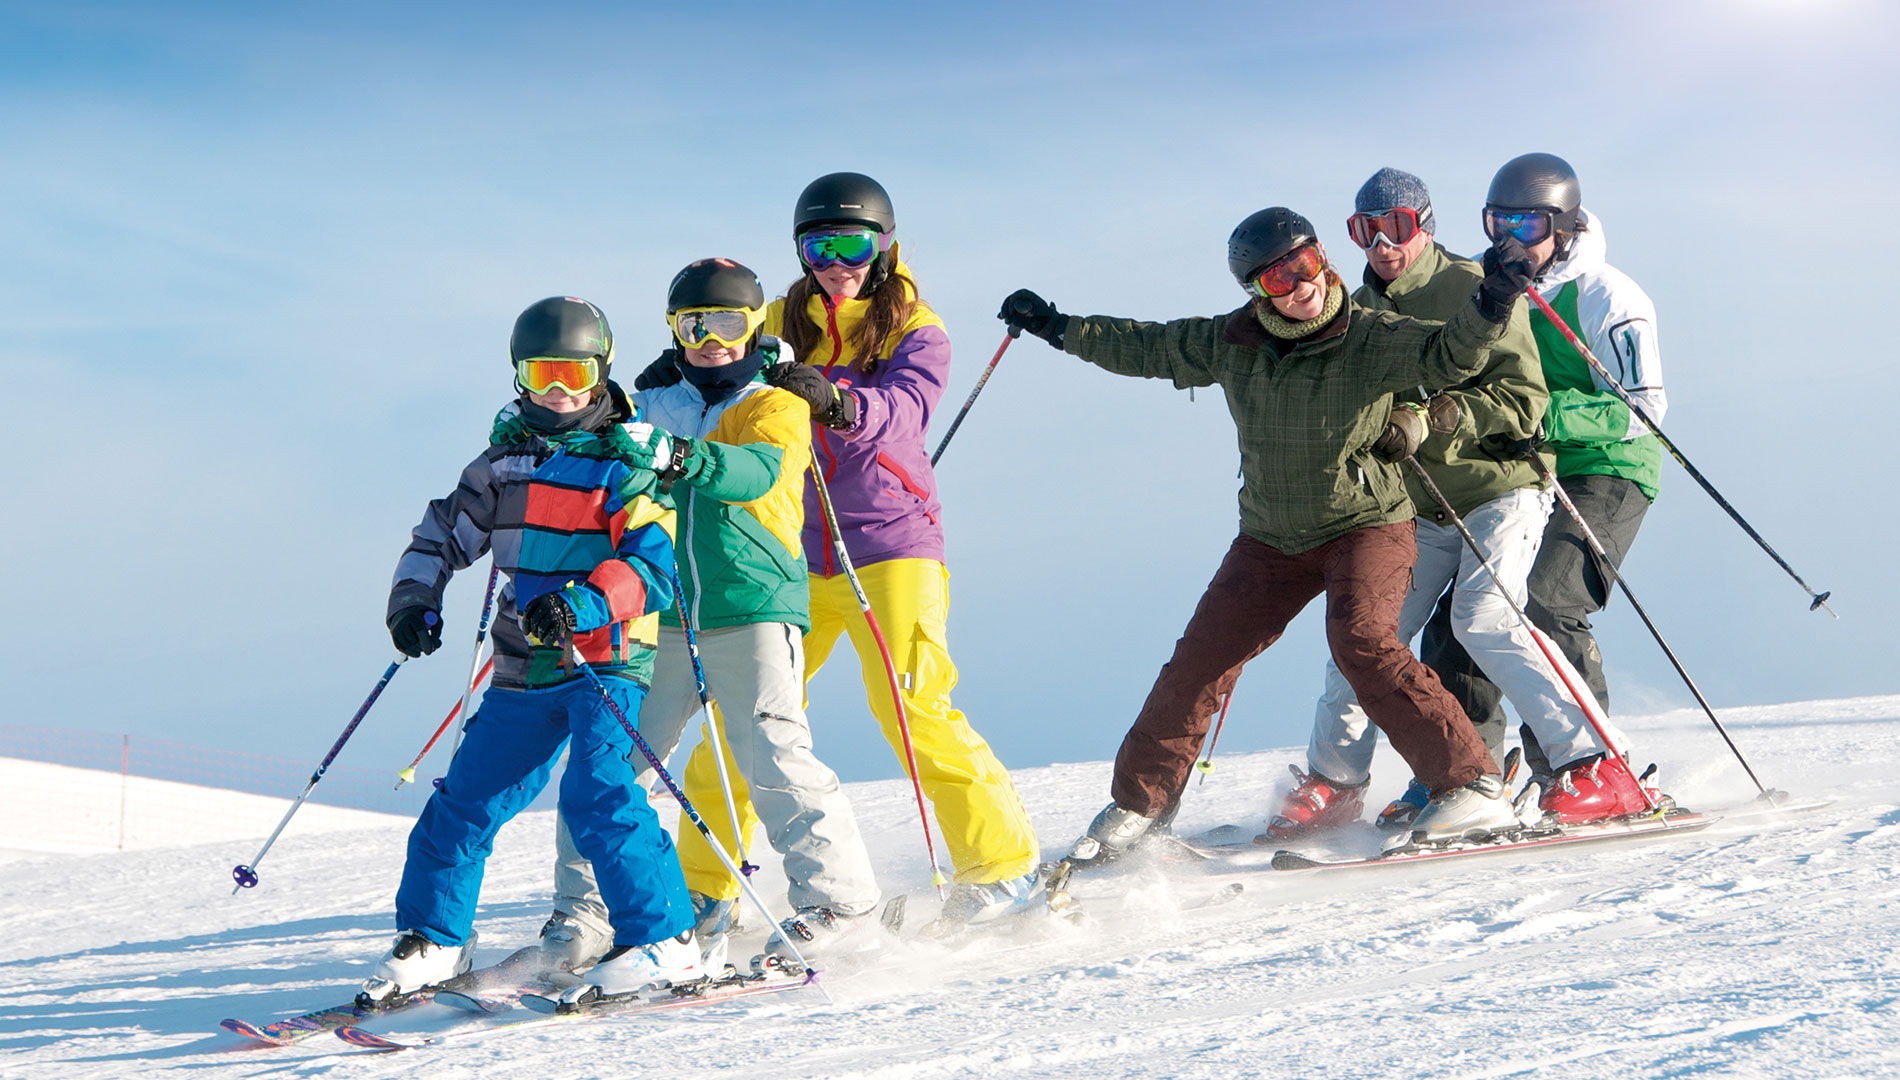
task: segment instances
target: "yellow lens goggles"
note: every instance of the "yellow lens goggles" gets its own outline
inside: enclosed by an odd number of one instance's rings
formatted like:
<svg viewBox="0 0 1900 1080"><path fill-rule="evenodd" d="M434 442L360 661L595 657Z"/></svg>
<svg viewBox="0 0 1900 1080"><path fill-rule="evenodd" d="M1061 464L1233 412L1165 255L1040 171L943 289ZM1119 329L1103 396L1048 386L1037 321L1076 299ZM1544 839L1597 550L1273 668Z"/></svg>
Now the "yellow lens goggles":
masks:
<svg viewBox="0 0 1900 1080"><path fill-rule="evenodd" d="M600 381L600 362L596 359L536 357L521 360L517 364L517 381L522 388L530 393L543 394L558 386L568 394L577 396L596 387Z"/></svg>
<svg viewBox="0 0 1900 1080"><path fill-rule="evenodd" d="M673 313L669 318L674 336L684 347L698 347L710 340L728 347L743 347L765 321L765 309L725 308L700 307L683 309Z"/></svg>

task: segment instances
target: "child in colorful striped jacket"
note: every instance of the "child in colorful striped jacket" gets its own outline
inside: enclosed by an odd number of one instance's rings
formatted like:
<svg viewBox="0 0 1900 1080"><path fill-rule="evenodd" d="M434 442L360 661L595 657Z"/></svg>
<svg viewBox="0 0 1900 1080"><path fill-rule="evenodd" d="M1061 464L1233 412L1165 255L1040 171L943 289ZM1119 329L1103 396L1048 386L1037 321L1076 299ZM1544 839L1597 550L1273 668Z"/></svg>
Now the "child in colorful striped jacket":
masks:
<svg viewBox="0 0 1900 1080"><path fill-rule="evenodd" d="M693 915L675 848L635 781L632 739L606 701L635 723L651 678L659 612L673 606L674 507L651 470L630 468L607 447L619 424L635 418L627 397L606 378L612 358L612 334L601 311L582 299L555 297L530 306L516 322L510 349L520 398L449 496L431 503L397 567L387 621L397 649L414 657L440 645L440 600L449 577L490 551L510 581L500 596L495 676L438 791L430 798L413 830L396 906L399 937L364 989L374 999L437 984L470 968L475 938L472 924L486 857L497 831L544 788L564 743L570 748L560 796L576 845L596 866L616 945L589 976L606 993L630 992L652 981L693 979L702 965L691 931ZM574 653L596 671L599 685L576 669Z"/></svg>

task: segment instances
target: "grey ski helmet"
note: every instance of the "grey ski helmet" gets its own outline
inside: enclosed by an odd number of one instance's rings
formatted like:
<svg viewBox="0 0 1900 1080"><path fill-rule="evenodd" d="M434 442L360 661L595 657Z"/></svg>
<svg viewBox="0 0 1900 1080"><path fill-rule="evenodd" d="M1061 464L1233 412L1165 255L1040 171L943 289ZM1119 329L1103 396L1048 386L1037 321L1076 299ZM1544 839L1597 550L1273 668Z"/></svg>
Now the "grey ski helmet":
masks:
<svg viewBox="0 0 1900 1080"><path fill-rule="evenodd" d="M1580 182L1574 170L1564 159L1548 153L1529 153L1510 160L1497 171L1488 190L1486 206L1504 210L1543 210L1551 213L1553 230L1567 236L1575 232L1581 200Z"/></svg>
<svg viewBox="0 0 1900 1080"><path fill-rule="evenodd" d="M700 307L741 308L755 311L764 307L766 300L763 289L755 273L737 261L721 258L696 260L680 271L670 284L666 309L668 314L684 309Z"/></svg>
<svg viewBox="0 0 1900 1080"><path fill-rule="evenodd" d="M549 297L529 306L516 320L510 341L511 366L525 359L544 357L600 360L601 378L604 383L613 357L613 335L604 314L593 303L574 297Z"/></svg>
<svg viewBox="0 0 1900 1080"><path fill-rule="evenodd" d="M874 179L861 173L838 172L822 176L808 184L798 197L794 212L793 233L797 236L814 226L828 224L858 224L868 226L887 236L895 231L895 216L891 201L885 189Z"/></svg>
<svg viewBox="0 0 1900 1080"><path fill-rule="evenodd" d="M1310 221L1301 215L1284 207L1270 207L1250 215L1235 228L1229 238L1228 257L1230 272L1243 285L1263 267L1307 243L1317 243L1317 235Z"/></svg>

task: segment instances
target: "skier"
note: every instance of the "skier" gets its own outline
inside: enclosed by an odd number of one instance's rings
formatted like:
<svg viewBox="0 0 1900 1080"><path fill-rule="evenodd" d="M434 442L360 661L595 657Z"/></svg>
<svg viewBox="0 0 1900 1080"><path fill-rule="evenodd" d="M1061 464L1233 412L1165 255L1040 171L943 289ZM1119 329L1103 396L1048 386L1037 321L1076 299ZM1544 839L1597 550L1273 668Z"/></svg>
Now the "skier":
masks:
<svg viewBox="0 0 1900 1080"><path fill-rule="evenodd" d="M1527 246L1539 269L1535 287L1651 417L1659 423L1667 408L1652 300L1634 281L1605 262L1606 242L1601 220L1582 207L1579 177L1565 160L1545 152L1514 157L1493 176L1484 212L1485 233L1496 242L1508 237ZM1556 456L1555 475L1616 565L1621 565L1660 486L1661 443L1595 373L1540 310L1530 314L1551 402L1544 421L1545 449ZM1605 715L1611 705L1600 652L1588 617L1608 604L1610 586L1568 511L1552 513L1528 581L1528 614L1582 675ZM1543 805L1571 822L1647 809L1637 778L1620 754L1565 761L1566 748L1546 746L1534 726L1522 733L1532 777L1548 794ZM1497 685L1470 657L1441 611L1428 626L1420 650L1472 717L1503 724Z"/></svg>
<svg viewBox="0 0 1900 1080"><path fill-rule="evenodd" d="M1415 390L1399 396L1452 418L1441 432L1437 423L1415 456L1473 535L1519 606L1553 500L1521 449L1539 429L1548 397L1526 314L1519 305L1481 373L1429 399ZM1418 561L1399 618L1398 636L1407 643L1419 632L1449 584L1453 627L1479 663L1496 677L1529 727L1565 763L1607 750L1562 681L1581 688L1583 679L1557 654L1564 673L1558 674L1435 498L1408 469L1407 489L1417 510ZM1363 285L1353 296L1360 305L1420 318L1446 319L1467 302L1483 277L1479 266L1450 253L1434 240L1434 214L1426 184L1411 173L1384 167L1359 188L1347 232L1368 258ZM1308 767L1267 831L1282 839L1358 819L1376 737L1337 666L1329 662L1309 746ZM1408 827L1429 800L1425 787L1416 780L1378 817L1382 827ZM1501 721L1479 729L1493 755L1499 755L1504 733Z"/></svg>
<svg viewBox="0 0 1900 1080"><path fill-rule="evenodd" d="M764 329L789 344L801 363L780 369L775 382L811 405L814 461L828 484L845 543L896 664L922 789L932 804L956 874L942 916L953 923L980 922L1032 907L1040 895L1039 848L1031 825L1007 771L949 696L958 676L947 647L948 595L942 513L923 435L949 375L950 347L942 322L924 302L900 254L891 199L876 179L841 171L820 177L802 190L794 209L793 235L804 274L767 311ZM830 530L813 483L806 484L803 547L811 574L812 628L805 641L806 683L825 663L841 632L851 638L871 708L888 742L903 761L902 739L882 657L832 550ZM688 767L688 797L711 799L711 750L702 743ZM709 884L724 871L688 836L682 855L695 881ZM641 385L673 377L663 359L643 374ZM729 901L737 895L736 882L711 895ZM743 805L742 828L750 829L756 815ZM723 842L726 822L712 821Z"/></svg>
<svg viewBox="0 0 1900 1080"><path fill-rule="evenodd" d="M753 271L728 259L705 259L690 264L673 279L665 302L685 381L633 395L642 422L629 426L622 459L637 469L658 470L678 503L681 604L663 616L654 681L642 711L641 730L657 755L668 756L701 703L680 613L690 616L707 690L720 709L723 738L735 770L734 795L748 796L766 826L768 841L783 857L800 938L819 947L800 949L808 958L835 944L840 931L872 911L880 898L869 856L836 774L816 757L803 707L803 637L810 624L809 588L801 554L804 472L811 460L809 407L798 395L766 385L764 371L778 360L779 341L761 333L767 300ZM557 830L556 913L543 933L543 945L563 967L581 969L605 946L604 914L590 863L575 850L564 822ZM725 945L732 902L712 897L732 888L729 875L684 820L678 834L701 849L686 858L686 879L709 969ZM688 773L687 784L721 798L717 772L708 780ZM651 788L651 771L641 776L641 788Z"/></svg>
<svg viewBox="0 0 1900 1080"><path fill-rule="evenodd" d="M1421 384L1431 389L1461 382L1482 370L1530 276L1521 252L1508 252L1487 272L1474 304L1462 304L1442 326L1360 306L1349 297L1305 217L1276 206L1245 218L1229 240L1229 269L1253 298L1231 314L1156 324L1099 316L1070 319L1029 289L1008 296L998 317L1114 373L1172 380L1177 388L1220 384L1238 428L1242 466L1241 529L1117 753L1110 804L1096 816L1067 861L1081 867L1117 857L1173 813L1220 694L1228 693L1244 664L1279 638L1287 623L1317 594L1327 593L1326 629L1333 656L1369 712L1435 797L1417 825L1429 840L1503 829L1516 821L1496 763L1451 698L1397 637L1398 614L1416 552L1413 508L1396 462L1414 451L1427 433L1423 407L1394 406L1393 394Z"/></svg>
<svg viewBox="0 0 1900 1080"><path fill-rule="evenodd" d="M499 597L494 678L439 789L431 796L412 832L396 905L399 936L364 988L375 999L439 983L470 968L476 936L472 926L484 865L497 831L543 789L565 742L571 746L560 799L576 845L598 868L615 945L589 975L604 993L628 993L654 981L694 979L702 970L686 888L672 843L635 782L632 740L571 657L585 659L626 718L637 718L651 673L659 612L671 606L674 512L653 471L625 466L606 439L634 414L624 394L608 378L613 352L612 333L602 312L583 299L552 297L530 306L516 321L509 347L519 399L503 412L486 450L466 467L453 494L431 502L397 568L387 610L392 641L408 657L428 654L440 645L442 591L451 575L490 551L510 581Z"/></svg>

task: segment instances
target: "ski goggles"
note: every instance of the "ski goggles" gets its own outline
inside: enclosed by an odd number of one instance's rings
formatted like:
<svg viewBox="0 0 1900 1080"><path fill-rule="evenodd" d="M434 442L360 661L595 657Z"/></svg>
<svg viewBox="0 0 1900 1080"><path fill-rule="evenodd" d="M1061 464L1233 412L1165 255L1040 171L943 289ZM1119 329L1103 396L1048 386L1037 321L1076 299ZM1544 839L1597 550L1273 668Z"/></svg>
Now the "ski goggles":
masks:
<svg viewBox="0 0 1900 1080"><path fill-rule="evenodd" d="M1317 242L1304 245L1285 256L1267 265L1252 275L1245 283L1245 288L1259 296L1270 298L1288 296L1302 283L1319 278L1328 264L1320 246Z"/></svg>
<svg viewBox="0 0 1900 1080"><path fill-rule="evenodd" d="M669 318L674 335L680 343L690 348L702 345L711 340L728 347L743 347L765 320L765 311L740 308L688 308L673 313Z"/></svg>
<svg viewBox="0 0 1900 1080"><path fill-rule="evenodd" d="M1533 245L1549 237L1553 230L1553 215L1547 210L1513 210L1496 208L1487 206L1483 212L1483 225L1486 236L1495 243L1510 235L1524 245Z"/></svg>
<svg viewBox="0 0 1900 1080"><path fill-rule="evenodd" d="M1390 246L1402 246L1420 231L1418 211L1404 206L1380 211L1356 213L1347 219L1347 226L1350 237L1362 249L1371 250L1382 236Z"/></svg>
<svg viewBox="0 0 1900 1080"><path fill-rule="evenodd" d="M535 394L544 394L556 386L570 395L577 396L596 387L600 383L601 365L597 358L576 359L572 358L537 357L519 360L516 365L518 383L522 389Z"/></svg>
<svg viewBox="0 0 1900 1080"><path fill-rule="evenodd" d="M801 261L812 270L823 270L838 264L854 269L867 265L879 255L884 247L883 235L873 229L859 229L814 231L798 235L797 243Z"/></svg>

